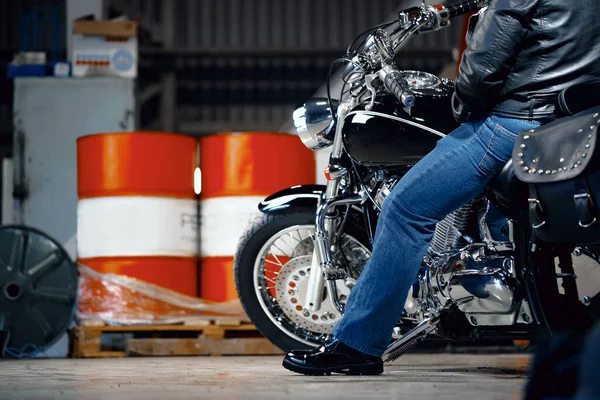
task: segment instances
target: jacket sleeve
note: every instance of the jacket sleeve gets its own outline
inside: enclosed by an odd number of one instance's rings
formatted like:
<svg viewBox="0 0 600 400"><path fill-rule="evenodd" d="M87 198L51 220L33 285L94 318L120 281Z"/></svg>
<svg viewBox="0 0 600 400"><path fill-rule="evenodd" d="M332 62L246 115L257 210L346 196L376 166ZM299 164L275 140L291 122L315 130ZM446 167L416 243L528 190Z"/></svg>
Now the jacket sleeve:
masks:
<svg viewBox="0 0 600 400"><path fill-rule="evenodd" d="M460 122L482 117L491 110L498 100L500 92L508 76L513 62L525 37L530 29L530 23L532 15L536 11L539 0L490 0L487 9L483 9L478 16L478 21L473 31L467 39L467 48L463 54L459 70L459 75L455 83L455 91L453 99L453 108L456 120Z"/></svg>

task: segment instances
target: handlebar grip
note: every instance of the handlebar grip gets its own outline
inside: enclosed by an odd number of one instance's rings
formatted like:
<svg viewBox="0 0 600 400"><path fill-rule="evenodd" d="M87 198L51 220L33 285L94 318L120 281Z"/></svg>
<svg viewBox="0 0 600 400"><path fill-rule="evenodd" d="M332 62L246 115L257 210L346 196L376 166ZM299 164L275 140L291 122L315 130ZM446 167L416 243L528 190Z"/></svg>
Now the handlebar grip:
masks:
<svg viewBox="0 0 600 400"><path fill-rule="evenodd" d="M446 7L447 11L449 12L450 18L454 18L459 16L464 15L477 10L485 3L481 0L468 0L463 2L451 5Z"/></svg>
<svg viewBox="0 0 600 400"><path fill-rule="evenodd" d="M411 93L407 83L405 79L401 75L398 71L392 71L386 75L384 81L384 85L387 91L395 96L404 106L409 107L413 107L416 101L415 96Z"/></svg>

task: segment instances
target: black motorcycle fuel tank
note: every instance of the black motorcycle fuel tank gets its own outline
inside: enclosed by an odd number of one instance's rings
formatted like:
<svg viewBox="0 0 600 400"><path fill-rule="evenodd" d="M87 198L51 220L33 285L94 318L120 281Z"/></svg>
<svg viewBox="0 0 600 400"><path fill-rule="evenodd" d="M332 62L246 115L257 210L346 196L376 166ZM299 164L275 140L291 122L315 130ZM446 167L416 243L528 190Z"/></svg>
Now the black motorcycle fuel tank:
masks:
<svg viewBox="0 0 600 400"><path fill-rule="evenodd" d="M434 148L438 140L454 130L458 125L453 116L451 107L452 83L448 81L439 81L434 88L429 87L411 88L415 94L416 104L409 110L404 109L395 98L386 93L379 93L371 111L366 110L368 102L361 104L351 111L344 122L343 135L343 141L346 151L354 161L366 166L391 166L412 165L422 158Z"/></svg>

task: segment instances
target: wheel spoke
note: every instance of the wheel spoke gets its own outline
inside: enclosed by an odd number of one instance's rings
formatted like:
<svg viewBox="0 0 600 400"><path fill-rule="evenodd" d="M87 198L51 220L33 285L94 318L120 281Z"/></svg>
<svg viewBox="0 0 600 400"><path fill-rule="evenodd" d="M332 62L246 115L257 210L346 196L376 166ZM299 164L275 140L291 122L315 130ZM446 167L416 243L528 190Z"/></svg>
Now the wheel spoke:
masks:
<svg viewBox="0 0 600 400"><path fill-rule="evenodd" d="M302 242L295 238L293 234L294 231L293 231L289 233L289 237L291 238L291 243L293 250L292 256L294 257L298 255L297 247L302 244ZM294 245L294 241L298 241L298 245Z"/></svg>
<svg viewBox="0 0 600 400"><path fill-rule="evenodd" d="M265 262L282 267L284 266L277 258L275 255L273 255L276 259L279 262L270 261L272 260L265 259Z"/></svg>
<svg viewBox="0 0 600 400"><path fill-rule="evenodd" d="M273 246L278 250L285 256L291 258L293 258L293 255L290 256L290 255L285 252L279 247L274 243L273 242ZM273 254L274 256L276 255L274 254Z"/></svg>
<svg viewBox="0 0 600 400"><path fill-rule="evenodd" d="M274 263L272 264L280 265L282 267L284 266L276 255L277 254L272 253L269 255L272 255L275 259L277 262L278 263Z"/></svg>
<svg viewBox="0 0 600 400"><path fill-rule="evenodd" d="M276 283L272 280L266 279L265 277L265 282L261 282L260 286L258 287L262 288L271 289L275 289L276 287Z"/></svg>
<svg viewBox="0 0 600 400"><path fill-rule="evenodd" d="M274 270L270 269L266 269L265 267L264 272L267 273L267 272L275 275L277 275L281 272Z"/></svg>
<svg viewBox="0 0 600 400"><path fill-rule="evenodd" d="M298 243L306 253L307 256L310 252L309 246L307 246L304 240L301 235L299 230L294 231L299 235L297 236L301 239L297 239L293 236L293 232L290 233L290 235L294 240L298 241ZM296 249L297 245L296 247L293 249Z"/></svg>
<svg viewBox="0 0 600 400"><path fill-rule="evenodd" d="M293 243L294 239L296 241L300 244L302 244L302 240L300 238L300 240L294 237L293 232L297 232L300 237L299 231L293 231L288 234L292 240Z"/></svg>
<svg viewBox="0 0 600 400"><path fill-rule="evenodd" d="M265 276L264 279L269 282L275 284L276 284L276 281L272 279Z"/></svg>
<svg viewBox="0 0 600 400"><path fill-rule="evenodd" d="M297 249L296 251L297 246L294 245L293 235L289 234L290 238L292 238L290 245L292 249L292 254L291 258L295 258L297 255Z"/></svg>

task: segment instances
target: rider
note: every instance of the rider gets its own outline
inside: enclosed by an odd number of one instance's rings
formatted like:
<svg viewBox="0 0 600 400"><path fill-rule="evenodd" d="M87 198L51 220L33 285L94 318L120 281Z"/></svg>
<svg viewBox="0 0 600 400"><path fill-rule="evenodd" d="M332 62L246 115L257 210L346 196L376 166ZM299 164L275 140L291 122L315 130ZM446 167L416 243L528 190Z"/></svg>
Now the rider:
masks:
<svg viewBox="0 0 600 400"><path fill-rule="evenodd" d="M298 373L317 375L332 372L352 374L378 374L383 372L382 355L390 342L393 329L401 317L406 297L420 267L437 223L451 212L479 195L510 158L518 132L538 127L553 118L559 91L571 85L600 77L600 28L596 22L600 12L600 2L592 0L488 0L486 6L471 18L466 50L462 59L452 102L456 120L464 124L438 142L435 149L414 166L401 180L384 203L377 227L372 255L348 300L343 318L334 329L332 339L323 347L309 351L292 351L284 358L284 367Z"/></svg>

